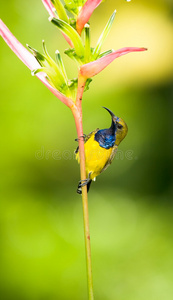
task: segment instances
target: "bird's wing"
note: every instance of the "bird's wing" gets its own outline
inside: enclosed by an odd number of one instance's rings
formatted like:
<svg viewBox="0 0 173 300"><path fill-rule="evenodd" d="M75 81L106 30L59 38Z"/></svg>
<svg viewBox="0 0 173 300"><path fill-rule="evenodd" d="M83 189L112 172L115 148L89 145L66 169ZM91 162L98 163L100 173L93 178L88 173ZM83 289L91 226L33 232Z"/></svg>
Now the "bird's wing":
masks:
<svg viewBox="0 0 173 300"><path fill-rule="evenodd" d="M91 135L96 134L99 130L99 128L97 128L97 129L91 132L86 136L84 138L84 143L86 143L89 139L91 136ZM79 150L79 146L78 146L75 151L75 154L77 154Z"/></svg>
<svg viewBox="0 0 173 300"><path fill-rule="evenodd" d="M116 154L118 147L119 146L115 145L114 146L112 150L112 152L104 167L101 172L105 171L112 162Z"/></svg>

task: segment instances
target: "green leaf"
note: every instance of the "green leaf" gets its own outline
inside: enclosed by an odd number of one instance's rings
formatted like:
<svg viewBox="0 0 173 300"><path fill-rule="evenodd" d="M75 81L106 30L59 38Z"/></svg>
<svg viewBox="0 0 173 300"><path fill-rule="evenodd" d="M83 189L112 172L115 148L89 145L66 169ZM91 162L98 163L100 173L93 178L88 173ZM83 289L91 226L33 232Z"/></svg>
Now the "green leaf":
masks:
<svg viewBox="0 0 173 300"><path fill-rule="evenodd" d="M67 85L68 81L68 80L66 72L62 59L59 51L57 50L55 53L55 57L59 68L61 71L63 76L66 83Z"/></svg>
<svg viewBox="0 0 173 300"><path fill-rule="evenodd" d="M103 57L113 52L115 50L107 50L107 51L100 53L98 57L99 58Z"/></svg>
<svg viewBox="0 0 173 300"><path fill-rule="evenodd" d="M91 53L90 44L90 28L89 24L87 24L83 27L85 27L85 63L88 63L90 60Z"/></svg>
<svg viewBox="0 0 173 300"><path fill-rule="evenodd" d="M47 74L48 78L49 81L52 86L66 95L69 96L70 91L68 88L68 81L64 66L60 55L58 51L55 53L57 61L57 63L51 58L46 48L45 43L43 40L43 48L44 54L39 53L38 51L28 46L40 64L41 68L39 68L33 71L32 74L33 75L37 74L39 72L43 72Z"/></svg>
<svg viewBox="0 0 173 300"><path fill-rule="evenodd" d="M42 67L46 66L45 65L46 59L46 57L39 52L38 51L27 44L27 47L30 49L34 56ZM47 65L48 67L48 64Z"/></svg>
<svg viewBox="0 0 173 300"><path fill-rule="evenodd" d="M115 18L116 11L114 11L114 12L111 16L108 22L101 35L98 41L94 51L94 60L97 59L99 54L101 50L101 48L105 40L109 33L112 26L113 22Z"/></svg>
<svg viewBox="0 0 173 300"><path fill-rule="evenodd" d="M51 70L55 70L54 71L57 75L57 82L60 82L60 85L65 84L66 84L66 81L61 71L61 70L54 60L51 58L46 48L46 46L44 40L42 41L43 43L43 49L45 56L47 63L48 61L49 67Z"/></svg>
<svg viewBox="0 0 173 300"><path fill-rule="evenodd" d="M76 53L74 48L72 49L68 49L63 52L70 58L77 63L78 66L82 65L83 63Z"/></svg>
<svg viewBox="0 0 173 300"><path fill-rule="evenodd" d="M74 28L76 31L76 18L70 18L69 21L70 26Z"/></svg>
<svg viewBox="0 0 173 300"><path fill-rule="evenodd" d="M73 78L75 79L71 79L68 84L68 86L70 90L72 99L75 100L76 98L77 92L78 82L78 78Z"/></svg>
<svg viewBox="0 0 173 300"><path fill-rule="evenodd" d="M70 12L76 16L78 13L78 5L77 1L69 0L64 0L65 4L65 8Z"/></svg>
<svg viewBox="0 0 173 300"><path fill-rule="evenodd" d="M69 21L69 20L63 5L60 0L51 0L51 1L55 8L57 12L59 18L63 20L68 23Z"/></svg>
<svg viewBox="0 0 173 300"><path fill-rule="evenodd" d="M92 79L90 78L88 78L85 85L84 92L88 90L89 90L89 86L92 81Z"/></svg>
<svg viewBox="0 0 173 300"><path fill-rule="evenodd" d="M54 87L65 94L66 94L67 88L66 84L60 80L59 76L55 71L55 70L48 68L44 67L31 71L32 75L36 75L37 73L42 72L46 73L47 77L48 75L49 81L52 85Z"/></svg>
<svg viewBox="0 0 173 300"><path fill-rule="evenodd" d="M84 56L84 47L81 38L74 28L65 22L61 20L54 18L50 18L49 20L55 25L64 33L69 37L73 44L75 48L76 54L81 58L85 57Z"/></svg>

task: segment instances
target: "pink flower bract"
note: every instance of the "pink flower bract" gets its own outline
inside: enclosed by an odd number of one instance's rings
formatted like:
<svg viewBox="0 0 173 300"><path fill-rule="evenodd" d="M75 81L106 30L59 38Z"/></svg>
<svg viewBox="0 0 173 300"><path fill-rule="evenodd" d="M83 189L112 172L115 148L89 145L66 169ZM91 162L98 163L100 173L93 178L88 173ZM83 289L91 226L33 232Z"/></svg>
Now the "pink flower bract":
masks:
<svg viewBox="0 0 173 300"><path fill-rule="evenodd" d="M82 30L84 26L89 20L93 12L102 1L103 0L87 0L79 13L78 18L77 16L76 28L79 34L81 34Z"/></svg>
<svg viewBox="0 0 173 300"><path fill-rule="evenodd" d="M94 76L100 72L105 68L115 59L123 55L133 52L145 51L147 50L146 48L130 47L126 47L113 52L107 55L92 62L85 64L80 67L80 72L82 76L89 78Z"/></svg>
<svg viewBox="0 0 173 300"><path fill-rule="evenodd" d="M46 9L51 17L56 17L55 13L54 12L54 7L50 0L42 0L43 3Z"/></svg>

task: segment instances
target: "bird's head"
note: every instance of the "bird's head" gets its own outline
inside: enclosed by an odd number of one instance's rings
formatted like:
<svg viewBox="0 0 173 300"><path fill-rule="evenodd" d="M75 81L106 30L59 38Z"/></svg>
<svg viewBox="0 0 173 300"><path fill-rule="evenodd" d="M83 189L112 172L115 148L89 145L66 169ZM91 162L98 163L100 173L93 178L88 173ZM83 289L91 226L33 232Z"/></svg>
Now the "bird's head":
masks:
<svg viewBox="0 0 173 300"><path fill-rule="evenodd" d="M123 119L115 116L112 111L105 107L102 107L105 109L109 112L112 118L112 124L110 128L114 128L116 139L115 144L118 145L119 145L122 140L124 139L127 134L128 130L128 128L126 124Z"/></svg>

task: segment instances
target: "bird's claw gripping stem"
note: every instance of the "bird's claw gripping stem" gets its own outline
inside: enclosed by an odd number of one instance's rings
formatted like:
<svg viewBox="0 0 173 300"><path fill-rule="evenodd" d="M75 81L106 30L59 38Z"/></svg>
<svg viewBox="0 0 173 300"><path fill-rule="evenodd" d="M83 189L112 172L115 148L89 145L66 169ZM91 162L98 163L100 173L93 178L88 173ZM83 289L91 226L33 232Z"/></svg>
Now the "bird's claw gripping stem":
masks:
<svg viewBox="0 0 173 300"><path fill-rule="evenodd" d="M80 180L78 185L77 192L79 194L83 193L82 192L81 188L86 185L87 185L87 190L88 190L92 180L90 178L91 172L90 172L87 179L81 180Z"/></svg>
<svg viewBox="0 0 173 300"><path fill-rule="evenodd" d="M87 185L90 180L88 177L87 179L81 180L79 182L78 188L80 188L86 185Z"/></svg>
<svg viewBox="0 0 173 300"><path fill-rule="evenodd" d="M81 136L80 137L75 139L76 143L77 142L81 139L83 139L85 142L86 136L86 134L85 134Z"/></svg>

